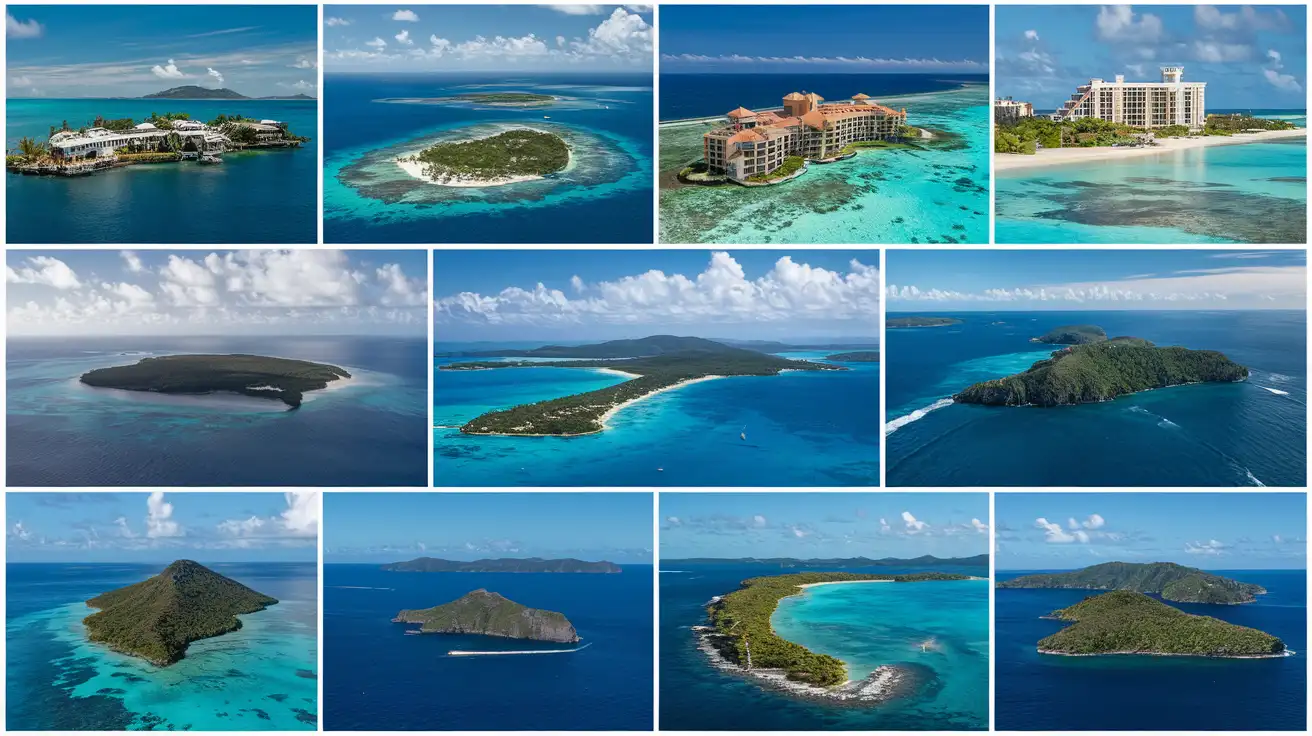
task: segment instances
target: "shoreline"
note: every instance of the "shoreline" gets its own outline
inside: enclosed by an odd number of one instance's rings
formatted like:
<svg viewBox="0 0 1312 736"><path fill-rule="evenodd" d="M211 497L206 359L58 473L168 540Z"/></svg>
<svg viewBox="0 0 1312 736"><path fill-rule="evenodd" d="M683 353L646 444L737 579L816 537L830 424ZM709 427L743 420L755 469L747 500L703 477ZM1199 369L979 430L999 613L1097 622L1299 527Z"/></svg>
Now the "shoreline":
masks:
<svg viewBox="0 0 1312 736"><path fill-rule="evenodd" d="M1275 659L1293 656L1297 653L1290 649L1278 654L1254 655L1225 655L1130 651L1121 651L1090 653L1072 653L1036 648L1037 653L1052 656L1079 657L1092 657L1125 655L1136 656L1169 657L1187 657L1211 659Z"/></svg>
<svg viewBox="0 0 1312 736"><path fill-rule="evenodd" d="M1239 145L1300 137L1307 138L1308 128L1297 128L1290 130L1279 130L1248 134L1241 133L1228 136L1206 136L1191 138L1163 138L1154 146L1114 148L1110 147L1084 147L1049 149L1042 149L1033 155L1019 154L994 154L993 159L995 173L1053 166L1082 164L1105 161L1118 161L1133 158L1228 145Z"/></svg>
<svg viewBox="0 0 1312 736"><path fill-rule="evenodd" d="M478 188L502 186L545 179L547 175L532 175L512 176L489 180L464 179L449 175L440 181L426 177L423 172L425 164L421 162L405 160L418 155L431 146L443 143L464 143L492 138L503 133L515 130L526 130L555 136L559 138L558 134L524 125L511 127L492 134L448 141L439 141L413 151L404 153L393 162L410 177L432 185L459 188ZM561 172L568 171L573 167L575 160L572 149L566 142L567 154L567 162Z"/></svg>

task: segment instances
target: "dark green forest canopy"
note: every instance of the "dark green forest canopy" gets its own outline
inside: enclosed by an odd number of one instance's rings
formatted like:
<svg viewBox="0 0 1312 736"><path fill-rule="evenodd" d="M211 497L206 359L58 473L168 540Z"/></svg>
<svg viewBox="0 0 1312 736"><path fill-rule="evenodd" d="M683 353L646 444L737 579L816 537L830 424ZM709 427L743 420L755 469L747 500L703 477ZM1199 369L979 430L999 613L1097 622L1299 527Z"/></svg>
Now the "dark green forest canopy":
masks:
<svg viewBox="0 0 1312 736"><path fill-rule="evenodd" d="M399 623L421 624L421 633L456 633L568 643L580 641L574 627L562 613L529 608L497 594L480 588L455 601L428 609L400 611L392 622Z"/></svg>
<svg viewBox="0 0 1312 736"><path fill-rule="evenodd" d="M482 180L493 180L519 176L543 176L563 170L569 164L570 150L567 144L557 135L534 130L518 129L504 132L487 138L436 144L414 156L414 160L424 165L424 175L434 179L452 176Z"/></svg>
<svg viewBox="0 0 1312 736"><path fill-rule="evenodd" d="M606 561L593 562L574 559L512 558L488 559L472 561L459 561L425 557L412 560L382 565L384 571L409 572L499 573L597 573L606 574L621 573L621 568L613 563Z"/></svg>
<svg viewBox="0 0 1312 736"><path fill-rule="evenodd" d="M1239 581L1170 562L1144 563L1109 562L1069 572L1028 575L997 583L997 588L1045 588L1100 590L1127 590L1161 595L1166 600L1189 603L1233 604L1253 602L1256 596L1267 592L1262 586Z"/></svg>
<svg viewBox="0 0 1312 736"><path fill-rule="evenodd" d="M277 603L276 599L262 594L190 560L177 560L157 575L142 582L102 594L87 601L87 605L101 610L84 619L89 639L104 644L119 652L143 658L159 666L166 666L182 659L190 642L225 634L242 628L237 614L255 613Z"/></svg>
<svg viewBox="0 0 1312 736"><path fill-rule="evenodd" d="M1278 638L1258 630L1232 624L1207 616L1190 615L1141 593L1129 591L1116 591L1089 597L1075 605L1053 612L1049 617L1075 623L1038 642L1038 651L1046 653L1090 655L1120 653L1168 654L1217 657L1275 656L1285 652L1285 644Z"/></svg>
<svg viewBox="0 0 1312 736"><path fill-rule="evenodd" d="M826 360L841 362L880 362L881 353L877 351L856 351L852 352L839 353L826 356Z"/></svg>
<svg viewBox="0 0 1312 736"><path fill-rule="evenodd" d="M1038 337L1034 340L1042 343L1070 345L1087 344L1108 340L1106 333L1101 327L1094 325L1068 325L1055 328Z"/></svg>
<svg viewBox="0 0 1312 736"><path fill-rule="evenodd" d="M893 317L886 319L886 326L892 328L927 327L946 326L955 324L959 324L963 321L957 318L947 317L906 316L908 317Z"/></svg>
<svg viewBox="0 0 1312 736"><path fill-rule="evenodd" d="M300 406L304 392L322 389L332 382L351 375L340 367L306 361L239 354L229 355L180 355L144 358L135 364L93 370L81 376L81 383L96 387L175 394L203 394L215 392L232 392L254 397L281 401L294 409Z"/></svg>

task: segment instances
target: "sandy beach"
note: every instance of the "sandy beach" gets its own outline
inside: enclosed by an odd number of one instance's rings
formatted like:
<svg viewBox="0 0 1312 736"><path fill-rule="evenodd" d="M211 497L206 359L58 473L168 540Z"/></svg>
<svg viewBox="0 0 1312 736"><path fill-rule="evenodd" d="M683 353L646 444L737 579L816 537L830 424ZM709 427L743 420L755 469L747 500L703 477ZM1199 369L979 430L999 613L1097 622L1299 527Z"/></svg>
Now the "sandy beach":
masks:
<svg viewBox="0 0 1312 736"><path fill-rule="evenodd" d="M1114 148L1108 147L1082 147L1051 149L1041 149L1035 155L1013 154L994 154L994 172L1036 168L1058 165L1120 160L1130 158L1174 153L1179 151L1225 145L1237 145L1283 139L1306 137L1308 131L1305 127L1291 130L1267 131L1226 136L1200 136L1192 138L1170 138L1160 139L1155 146Z"/></svg>
<svg viewBox="0 0 1312 736"><path fill-rule="evenodd" d="M546 178L540 175L514 176L487 180L470 179L452 176L443 177L440 181L425 176L423 172L425 164L409 159L423 152L427 147L408 152L396 159L396 165L413 178L439 186L473 188L501 186ZM494 137L510 130L527 130L542 133L556 134L526 126L517 126L493 134L455 141L438 141L442 143L462 143ZM569 149L568 161L563 171L569 171L574 165L573 150Z"/></svg>
<svg viewBox="0 0 1312 736"><path fill-rule="evenodd" d="M637 378L641 375L610 368L596 368L595 370L602 373L619 376L627 378Z"/></svg>
<svg viewBox="0 0 1312 736"><path fill-rule="evenodd" d="M797 586L803 589L822 586L850 584L885 583L890 583L895 582L892 580L847 580L843 581L836 581L820 582L804 584Z"/></svg>
<svg viewBox="0 0 1312 736"><path fill-rule="evenodd" d="M603 430L612 428L607 423L614 415L626 407L662 393L680 388L688 385L725 377L717 375L709 375L683 381L657 390L622 403L611 408L598 419ZM608 371L614 369L599 369Z"/></svg>

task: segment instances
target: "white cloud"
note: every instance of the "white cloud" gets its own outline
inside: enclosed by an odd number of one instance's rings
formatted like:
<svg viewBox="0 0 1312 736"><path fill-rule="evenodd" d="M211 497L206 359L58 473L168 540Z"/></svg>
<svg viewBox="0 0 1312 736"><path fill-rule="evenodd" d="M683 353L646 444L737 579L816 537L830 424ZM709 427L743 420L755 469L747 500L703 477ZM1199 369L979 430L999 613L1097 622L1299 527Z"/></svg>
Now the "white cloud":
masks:
<svg viewBox="0 0 1312 736"><path fill-rule="evenodd" d="M427 304L428 298L426 279L414 278L407 277L400 266L396 264L386 264L376 270L375 274L378 281L386 285L386 289L381 298L381 303L388 306L423 306Z"/></svg>
<svg viewBox="0 0 1312 736"><path fill-rule="evenodd" d="M164 501L164 494L161 490L151 493L147 501L148 511L146 522L147 529L146 536L153 539L179 537L186 535L178 522L172 520L174 509L172 504Z"/></svg>
<svg viewBox="0 0 1312 736"><path fill-rule="evenodd" d="M212 77L216 79L218 83L222 84L224 82L224 78L222 74L218 71L212 68L207 68L207 74Z"/></svg>
<svg viewBox="0 0 1312 736"><path fill-rule="evenodd" d="M616 8L609 17L595 28L589 30L589 39L572 42L571 47L577 52L586 56L604 56L618 58L631 58L652 53L652 27L636 13L631 13L622 8Z"/></svg>
<svg viewBox="0 0 1312 736"><path fill-rule="evenodd" d="M25 266L15 269L7 267L7 281L11 283L34 284L49 286L62 290L76 289L81 287L82 283L74 271L61 260L47 256L33 256L24 259Z"/></svg>
<svg viewBox="0 0 1312 736"><path fill-rule="evenodd" d="M34 85L30 77L24 76L11 77L10 81L11 85L18 87L30 87Z"/></svg>
<svg viewBox="0 0 1312 736"><path fill-rule="evenodd" d="M120 536L127 539L132 539L138 536L130 527L128 520L124 517L121 516L114 520L114 524L118 527Z"/></svg>
<svg viewBox="0 0 1312 736"><path fill-rule="evenodd" d="M571 287L576 294L582 294L585 290L586 286L582 279L577 275L573 275L570 280Z"/></svg>
<svg viewBox="0 0 1312 736"><path fill-rule="evenodd" d="M670 516L665 519L667 523L672 526L677 526L681 525L681 521L679 517L675 516Z"/></svg>
<svg viewBox="0 0 1312 736"><path fill-rule="evenodd" d="M128 270L133 273L139 273L145 270L143 263L140 258L133 251L121 251L119 256L123 259Z"/></svg>
<svg viewBox="0 0 1312 736"><path fill-rule="evenodd" d="M988 525L982 522L977 518L971 518L971 524L974 529L980 533L988 533L989 527Z"/></svg>
<svg viewBox="0 0 1312 736"><path fill-rule="evenodd" d="M1153 42L1158 40L1164 35L1164 26L1160 17L1149 13L1140 14L1137 19L1132 7L1127 5L1116 5L1112 6L1101 6L1096 21L1096 36L1103 41L1130 43L1137 42Z"/></svg>
<svg viewBox="0 0 1312 736"><path fill-rule="evenodd" d="M1081 530L1068 533L1058 523L1050 522L1045 518L1040 517L1035 520L1035 527L1045 531L1045 541L1050 543L1067 544L1077 542L1087 544L1090 538L1087 532Z"/></svg>
<svg viewBox="0 0 1312 736"><path fill-rule="evenodd" d="M317 536L321 517L321 494L316 491L296 491L284 493L288 508L282 512L281 517L283 526L287 531L299 536Z"/></svg>
<svg viewBox="0 0 1312 736"><path fill-rule="evenodd" d="M1193 56L1196 60L1207 63L1221 63L1243 61L1252 57L1253 53L1252 47L1246 44L1232 43L1227 43L1211 40L1196 40L1193 45Z"/></svg>
<svg viewBox="0 0 1312 736"><path fill-rule="evenodd" d="M402 45L413 45L414 42L409 38L409 30L402 30L394 36L395 40Z"/></svg>
<svg viewBox="0 0 1312 736"><path fill-rule="evenodd" d="M1039 33L1035 30L1025 30L1024 35L1025 39L1032 41L1036 41L1039 40Z"/></svg>
<svg viewBox="0 0 1312 736"><path fill-rule="evenodd" d="M13 15L6 13L6 37L10 39L27 39L40 37L43 33L44 29L36 20L20 21L16 19Z"/></svg>
<svg viewBox="0 0 1312 736"><path fill-rule="evenodd" d="M1091 514L1082 524L1083 527L1087 529L1100 529L1105 526L1105 519L1098 514Z"/></svg>
<svg viewBox="0 0 1312 736"><path fill-rule="evenodd" d="M1240 7L1235 13L1226 13L1216 6L1208 5L1196 5L1194 9L1194 21L1199 28L1210 31L1231 33L1238 32L1250 33L1258 31L1276 31L1288 29L1289 24L1288 18L1280 8L1275 8L1267 15L1251 6Z"/></svg>
<svg viewBox="0 0 1312 736"><path fill-rule="evenodd" d="M318 64L317 61L307 57L299 57L297 61L289 66L290 68L307 69L317 68Z"/></svg>
<svg viewBox="0 0 1312 736"><path fill-rule="evenodd" d="M765 517L761 515L755 515L752 520L752 524L754 527L761 528L765 527L767 525L767 521Z"/></svg>
<svg viewBox="0 0 1312 736"><path fill-rule="evenodd" d="M1289 92L1300 93L1303 88L1294 75L1282 73L1283 63L1281 53L1273 49L1268 49L1267 54L1271 67L1263 69L1263 76L1270 84L1280 90Z"/></svg>
<svg viewBox="0 0 1312 736"><path fill-rule="evenodd" d="M385 48L387 45L387 43L379 37L375 37L374 39L365 43L365 45L379 49Z"/></svg>
<svg viewBox="0 0 1312 736"><path fill-rule="evenodd" d="M908 532L913 534L923 531L929 526L928 523L918 520L908 511L904 511L901 515L903 521Z"/></svg>
<svg viewBox="0 0 1312 736"><path fill-rule="evenodd" d="M176 65L173 59L169 59L166 66L155 65L151 69L152 73L158 77L168 79L177 79L186 78L189 76L180 70Z"/></svg>
<svg viewBox="0 0 1312 736"><path fill-rule="evenodd" d="M20 520L13 524L9 532L10 536L22 541L28 541L31 537L31 532L25 528L23 522Z"/></svg>
<svg viewBox="0 0 1312 736"><path fill-rule="evenodd" d="M330 16L325 18L324 25L331 27L348 26L352 24L351 20L343 18Z"/></svg>
<svg viewBox="0 0 1312 736"><path fill-rule="evenodd" d="M1189 554L1213 556L1218 556L1224 554L1228 545L1214 539L1201 542L1185 542L1185 552Z"/></svg>
<svg viewBox="0 0 1312 736"><path fill-rule="evenodd" d="M569 15L596 15L603 12L602 6L598 5L574 4L560 4L558 5L549 5L550 9Z"/></svg>
<svg viewBox="0 0 1312 736"><path fill-rule="evenodd" d="M795 538L804 538L810 535L812 532L808 530L795 526L790 527L790 531Z"/></svg>
<svg viewBox="0 0 1312 736"><path fill-rule="evenodd" d="M391 17L392 21L411 22L419 22L419 16L414 12L410 10L397 10Z"/></svg>
<svg viewBox="0 0 1312 736"><path fill-rule="evenodd" d="M879 520L881 533L887 533L891 532L891 527L885 518L880 518Z"/></svg>

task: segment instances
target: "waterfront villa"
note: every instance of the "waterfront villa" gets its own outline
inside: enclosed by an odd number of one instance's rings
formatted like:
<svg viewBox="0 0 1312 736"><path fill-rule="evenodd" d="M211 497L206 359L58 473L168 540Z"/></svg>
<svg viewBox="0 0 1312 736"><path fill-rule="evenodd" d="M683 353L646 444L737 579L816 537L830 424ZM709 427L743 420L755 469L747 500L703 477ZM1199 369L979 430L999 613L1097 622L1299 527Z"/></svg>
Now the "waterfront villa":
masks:
<svg viewBox="0 0 1312 736"><path fill-rule="evenodd" d="M872 101L868 95L858 94L846 101L827 103L819 94L794 92L784 96L782 109L756 112L740 107L726 114L727 124L704 134L704 159L709 170L741 183L753 176L766 175L780 168L787 157L801 157L811 161L829 161L845 155L844 148L856 143L895 138L906 120L906 109L896 110Z"/></svg>
<svg viewBox="0 0 1312 736"><path fill-rule="evenodd" d="M132 152L152 152L164 147L169 134L176 134L181 140L183 153L223 152L232 142L226 135L203 124L190 121L179 121L190 124L184 128L176 124L172 130L161 129L150 123L142 123L127 131L113 131L98 127L89 128L84 131L58 131L49 140L51 156L62 161L115 158L119 150L125 148Z"/></svg>
<svg viewBox="0 0 1312 736"><path fill-rule="evenodd" d="M1161 82L1126 82L1123 75L1116 75L1114 83L1095 78L1087 84L1078 86L1077 90L1051 118L1059 122L1089 118L1094 118L1144 129L1149 129L1182 124L1192 129L1201 129L1205 123L1204 94L1205 82L1183 82L1184 68L1179 66L1161 68Z"/></svg>
<svg viewBox="0 0 1312 736"><path fill-rule="evenodd" d="M1018 101L1010 97L994 99L994 120L996 124L1014 124L1025 118L1034 117L1033 105L1028 102Z"/></svg>

